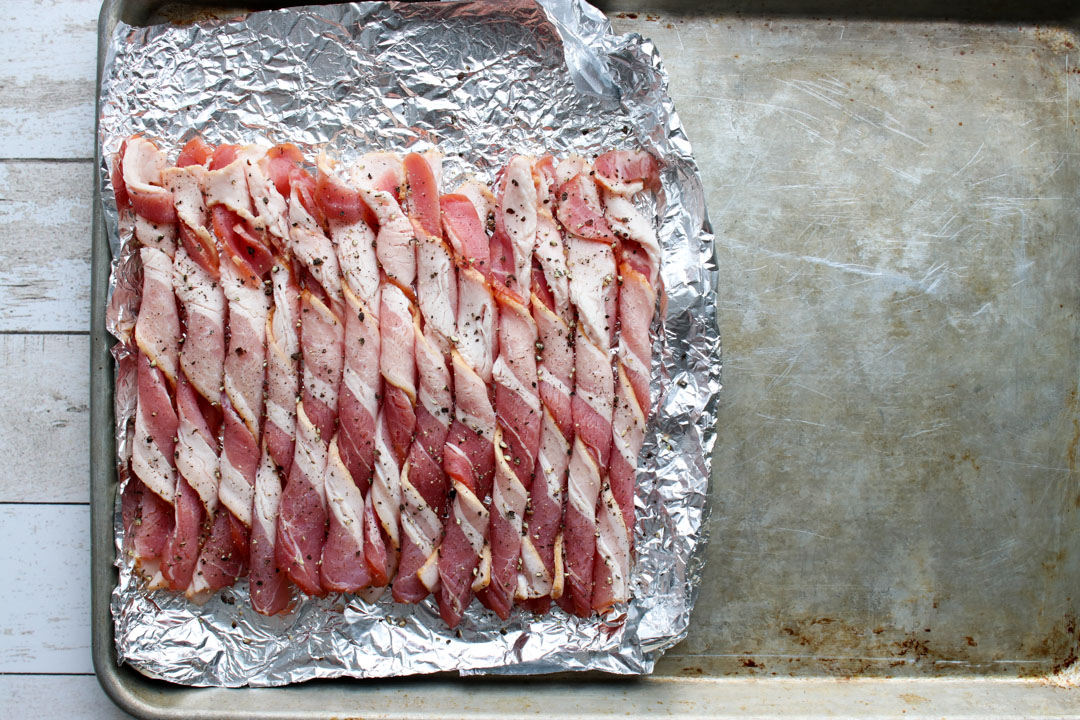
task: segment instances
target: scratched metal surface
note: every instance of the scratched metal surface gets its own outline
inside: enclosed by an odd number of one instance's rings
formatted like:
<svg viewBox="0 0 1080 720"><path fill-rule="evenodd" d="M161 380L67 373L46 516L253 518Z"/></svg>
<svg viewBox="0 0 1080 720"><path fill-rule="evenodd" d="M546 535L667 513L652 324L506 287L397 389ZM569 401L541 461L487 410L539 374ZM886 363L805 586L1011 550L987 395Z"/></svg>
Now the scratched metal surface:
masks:
<svg viewBox="0 0 1080 720"><path fill-rule="evenodd" d="M721 314L725 364L709 561L689 637L657 669L669 674L1050 674L1076 657L1080 586L1080 495L1076 465L1080 241L1077 40L1065 32L955 24L663 17L645 12L611 14L616 31L635 30L656 40L671 75L672 93L700 160L719 247Z"/></svg>

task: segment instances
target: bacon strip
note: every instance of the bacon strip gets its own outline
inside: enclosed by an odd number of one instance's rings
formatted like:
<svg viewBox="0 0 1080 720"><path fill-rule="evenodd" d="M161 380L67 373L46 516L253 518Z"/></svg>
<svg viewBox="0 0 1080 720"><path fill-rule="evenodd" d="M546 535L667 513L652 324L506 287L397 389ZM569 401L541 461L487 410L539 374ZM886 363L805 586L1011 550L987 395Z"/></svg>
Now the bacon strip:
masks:
<svg viewBox="0 0 1080 720"><path fill-rule="evenodd" d="M288 178L291 172L298 167L303 158L298 148L290 143L272 147L259 159L247 157L244 168L256 218L253 227L266 232L268 237L280 256L288 256L291 251L291 240L289 203L291 196L291 189Z"/></svg>
<svg viewBox="0 0 1080 720"><path fill-rule="evenodd" d="M498 331L498 357L492 369L495 387L497 426L495 437L495 478L490 510L491 583L477 594L480 600L503 619L508 618L517 590L520 565L522 528L539 447L542 412L537 379L537 329L528 305L531 289L532 257L536 242L537 197L531 159L515 155L506 168L496 214L496 230L492 240L492 254L513 257L513 264L506 263L506 273L494 287L499 312Z"/></svg>
<svg viewBox="0 0 1080 720"><path fill-rule="evenodd" d="M489 280L491 274L488 239L485 230L487 215L479 216L471 198L460 191L440 199L445 236L451 246L458 269L458 303L456 344L451 353L455 392L455 410L443 455L443 467L450 481L448 514L444 523L444 533L438 556L440 616L452 628L458 625L473 596L474 589L483 589L490 577L490 550L484 555L489 523L488 505L494 477L496 420L490 389L496 338L497 311ZM486 199L491 193L478 184L472 184L470 196Z"/></svg>
<svg viewBox="0 0 1080 720"><path fill-rule="evenodd" d="M364 155L352 174L364 203L375 215L378 225L376 241L377 256L386 280L408 291L411 297L416 275L416 255L413 243L413 226L397 200L398 189L404 182L404 169L400 160L396 156L386 153Z"/></svg>
<svg viewBox="0 0 1080 720"><path fill-rule="evenodd" d="M136 135L124 142L114 164L113 178L118 206L123 214L131 218L135 240L141 244L140 255L143 268L142 298L134 330L135 343L139 351L137 362L137 404L132 442L129 514L134 516L135 537L131 545L136 566L148 579L151 589L165 586L167 581L162 572L162 558L175 527L174 501L177 491L175 449L178 426L174 395L178 379L178 360L181 329L172 282L176 232L172 194L162 186L161 173L166 165L165 156L150 142Z"/></svg>
<svg viewBox="0 0 1080 720"><path fill-rule="evenodd" d="M575 436L571 452L564 517L564 541L566 584L560 603L567 611L586 617L592 613L593 569L597 528L596 507L602 486L606 481L612 438L612 409L614 394L611 354L614 338L618 286L613 246L617 242L604 218L596 186L587 162L580 158L570 158L561 162L556 169L558 206L557 215L566 232L570 297L576 309L578 323L575 345L575 385L572 408Z"/></svg>
<svg viewBox="0 0 1080 720"><path fill-rule="evenodd" d="M279 566L277 555L277 525L283 491L283 479L289 477L295 453L296 421L296 400L300 385L299 370L300 345L298 328L300 321L300 292L290 253L288 213L288 175L302 158L294 145L272 147L261 160L247 166L247 178L259 219L278 252L271 273L273 304L266 325L267 366L266 371L266 407L263 437L262 457L256 479L253 506L249 572L252 604L257 613L272 615L284 611L290 604L288 571Z"/></svg>
<svg viewBox="0 0 1080 720"><path fill-rule="evenodd" d="M172 195L161 183L161 174L167 167L166 156L151 142L138 136L133 136L124 143L119 156L122 181L117 197L119 203L122 196L133 212L135 238L141 246L160 250L171 258L175 255L177 233L175 212Z"/></svg>
<svg viewBox="0 0 1080 720"><path fill-rule="evenodd" d="M180 328L172 286L172 260L162 251L152 248L141 248L140 253L143 265L143 296L135 331L136 343L146 362L141 364L141 371L136 419L136 441L133 447L132 462L135 473L149 489L170 503L175 489L175 467L173 454L176 420L172 394L177 378L177 364Z"/></svg>
<svg viewBox="0 0 1080 720"><path fill-rule="evenodd" d="M597 157L595 161L596 180L609 192L628 198L632 197L646 188L655 191L659 186L659 167L656 158L649 153L639 150L609 151Z"/></svg>
<svg viewBox="0 0 1080 720"><path fill-rule="evenodd" d="M438 588L438 559L436 551L442 539L442 519L445 515L448 484L443 465L444 447L452 419L453 400L449 348L455 331L458 291L451 250L443 240L438 181L440 157L413 153L404 158L409 213L416 238L417 290L418 317L414 328L415 354L419 385L416 413L416 434L402 472L401 559L393 588L393 597L399 602L416 603Z"/></svg>
<svg viewBox="0 0 1080 720"><path fill-rule="evenodd" d="M273 258L255 224L245 168L265 155L265 150L255 147L237 148L225 145L216 148L204 184L207 207L210 211L219 259L220 282L227 302L229 339L224 361L222 406L223 429L218 498L223 507L215 513L209 536L205 541L188 595L199 600L232 583L247 571L255 484L260 461L260 443L264 399L266 324L270 309L269 291L264 285Z"/></svg>
<svg viewBox="0 0 1080 720"><path fill-rule="evenodd" d="M138 395L131 465L133 473L143 488L139 496L139 529L134 548L136 565L149 580L150 589L165 587L166 582L160 571L162 554L173 531L174 515L172 499L175 494L175 470L173 452L177 421L165 376L150 357L140 352L138 363Z"/></svg>
<svg viewBox="0 0 1080 720"><path fill-rule="evenodd" d="M297 407L297 433L294 460L282 498L278 523L277 557L279 566L287 570L292 581L309 595L322 595L325 591L321 578L320 563L326 539L327 511L324 478L329 458L329 438L333 438L337 412L337 401L343 366L344 329L340 318L309 290L303 290L300 304L303 375L301 400Z"/></svg>
<svg viewBox="0 0 1080 720"><path fill-rule="evenodd" d="M655 159L646 152L614 151L600 156L596 162L599 181L606 187L602 192L606 218L613 232L620 240L620 287L618 303L620 330L617 354L618 363L613 418L613 447L608 484L603 487L598 514L597 552L594 564L593 609L600 611L629 600L629 578L633 546L635 474L650 409L649 381L651 370L652 346L650 332L659 281L660 248L653 227L633 205L632 195L658 185L658 169Z"/></svg>
<svg viewBox="0 0 1080 720"><path fill-rule="evenodd" d="M267 349L267 393L262 455L255 486L249 571L252 603L257 612L270 615L283 611L289 605L288 574L279 567L276 554L277 536L277 521L280 509L283 481L291 470L295 451L296 397L299 387L299 339L298 332L300 291L296 284L290 260L279 258L272 270L274 304L266 323Z"/></svg>
<svg viewBox="0 0 1080 720"><path fill-rule="evenodd" d="M310 290L319 294L322 299L333 308L335 314L340 314L343 300L341 271L334 245L324 230L320 221L321 212L315 200L316 182L309 173L300 168L294 168L289 175L290 189L289 213L290 225L290 250L305 270L311 281L304 283Z"/></svg>
<svg viewBox="0 0 1080 720"><path fill-rule="evenodd" d="M537 331L531 314L518 297L499 289L496 294L499 311L499 356L493 368L496 395L495 476L490 511L491 583L477 593L480 600L504 619L508 618L517 589L521 550L522 525L538 451L541 412L541 404L537 389L536 355Z"/></svg>
<svg viewBox="0 0 1080 720"><path fill-rule="evenodd" d="M304 170L293 168L289 174L290 249L303 268L303 290L300 303L300 341L303 366L301 399L297 406L295 457L282 496L278 519L276 555L279 566L287 571L290 579L308 595L321 595L328 591L322 580L322 557L327 538L328 511L326 489L330 447L338 420L338 399L344 366L345 302L337 254L318 217L321 212L315 200L316 181Z"/></svg>
<svg viewBox="0 0 1080 720"><path fill-rule="evenodd" d="M528 608L537 613L547 612L551 600L562 596L564 583L562 522L567 474L574 435L572 404L574 361L574 311L570 302L564 239L552 214L554 198L554 169L552 156L546 156L537 163L541 188L538 194L536 261L533 274L531 308L538 331L539 363L538 367L539 389L543 407L539 452L530 489L530 508L526 515L528 533L523 536L521 552L522 570L518 593Z"/></svg>
<svg viewBox="0 0 1080 720"><path fill-rule="evenodd" d="M378 534L373 515L365 520L365 498L369 493L374 467L374 430L378 407L380 338L378 328L379 273L374 246L374 232L365 218L375 219L366 209L356 190L335 174L327 157L320 156L316 198L326 217L342 274L345 325L343 374L338 401L339 429L330 446L324 482L329 511L329 530L322 556L321 575L323 584L329 591L356 592L370 586L373 574L371 560L378 566L386 564L376 546L370 549L365 535L365 522Z"/></svg>
<svg viewBox="0 0 1080 720"><path fill-rule="evenodd" d="M287 609L291 601L287 573L279 567L276 557L277 523L282 495L282 471L275 460L264 435L260 464L256 475L250 541L250 566L249 573L251 602L254 609L263 615L274 615Z"/></svg>
<svg viewBox="0 0 1080 720"><path fill-rule="evenodd" d="M183 310L184 342L179 355L181 374L176 393L178 424L176 462L179 472L174 507L174 530L167 545L163 573L172 590L185 591L191 586L207 523L217 510L219 469L218 436L222 423L221 394L225 348L225 299L219 281L215 243L207 226L208 218L202 191L206 168L212 149L198 138L183 147L177 166L163 171L163 182L172 194L179 223L179 243L174 261L173 288Z"/></svg>
<svg viewBox="0 0 1080 720"><path fill-rule="evenodd" d="M536 212L537 196L531 159L519 155L511 158L503 173L495 216L495 228L492 240L493 248L498 248L498 259L493 255L496 268L506 268L498 274L503 284L520 298L527 298L531 291L531 275L536 237L537 216Z"/></svg>
<svg viewBox="0 0 1080 720"><path fill-rule="evenodd" d="M296 400L299 389L299 357L300 345L298 328L300 321L300 289L297 283L291 259L286 256L278 256L271 270L273 304L266 323L267 369L266 373L267 383L265 421L263 432L265 441L275 466L283 476L287 477L292 465L295 448Z"/></svg>
<svg viewBox="0 0 1080 720"><path fill-rule="evenodd" d="M378 294L378 312L380 339L379 368L383 384L382 397L375 426L374 469L371 487L365 503L365 531L366 549L374 588L386 585L394 575L401 545L400 520L402 503L401 474L413 437L416 421L417 383L415 361L415 335L412 298L416 272L415 239L411 223L398 202L396 193L405 176L399 158L388 153L365 155L354 169L352 175L363 201L374 214L379 226L375 241L377 258L382 270Z"/></svg>

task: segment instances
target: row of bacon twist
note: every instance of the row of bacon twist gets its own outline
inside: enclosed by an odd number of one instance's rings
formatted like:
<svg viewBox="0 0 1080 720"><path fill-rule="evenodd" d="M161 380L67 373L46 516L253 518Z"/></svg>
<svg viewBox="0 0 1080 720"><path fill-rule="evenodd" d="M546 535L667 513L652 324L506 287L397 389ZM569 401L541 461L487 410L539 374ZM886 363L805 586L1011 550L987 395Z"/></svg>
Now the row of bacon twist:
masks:
<svg viewBox="0 0 1080 720"><path fill-rule="evenodd" d="M658 167L651 154L619 150L588 159L513 156L498 175L493 191L475 179L443 194L439 153L370 153L346 168L321 155L313 175L297 147L185 144L174 165L145 137L126 140L114 161L112 181L121 218L142 261L141 299L133 333L137 404L131 436L130 477L122 494L126 548L152 588L168 588L200 601L247 575L254 609L270 615L290 608L293 584L306 594L359 593L371 600L389 586L398 602L415 603L434 593L446 624L457 626L474 596L505 620L515 604L544 613L553 602L582 617L629 600L634 535L635 471L650 408L651 327L659 286L660 251L652 221L636 207L634 196L658 188Z"/></svg>

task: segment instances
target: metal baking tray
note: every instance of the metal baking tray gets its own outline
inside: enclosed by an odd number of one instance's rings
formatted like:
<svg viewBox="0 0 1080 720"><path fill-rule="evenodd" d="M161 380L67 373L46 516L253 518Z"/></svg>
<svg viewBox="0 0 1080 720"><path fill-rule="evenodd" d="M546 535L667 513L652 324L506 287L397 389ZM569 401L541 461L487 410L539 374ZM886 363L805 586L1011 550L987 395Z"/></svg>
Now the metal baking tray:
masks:
<svg viewBox="0 0 1080 720"><path fill-rule="evenodd" d="M1066 5L1028 3L824 2L693 3L656 1L602 5L618 32L636 31L657 41L671 78L671 90L702 169L720 257L720 320L727 356L715 461L710 557L689 638L666 655L651 677L632 679L587 674L522 679L439 676L382 681L319 681L281 689L191 689L154 681L116 663L108 601L114 584L112 518L115 489L110 343L103 323L110 253L96 195L94 204L91 387L92 606L94 664L104 689L122 708L142 717L191 718L750 716L1080 716L1080 670L1080 467L1080 317L1080 15ZM106 0L99 21L99 54L118 19L137 24L195 16L206 9L151 0Z"/></svg>

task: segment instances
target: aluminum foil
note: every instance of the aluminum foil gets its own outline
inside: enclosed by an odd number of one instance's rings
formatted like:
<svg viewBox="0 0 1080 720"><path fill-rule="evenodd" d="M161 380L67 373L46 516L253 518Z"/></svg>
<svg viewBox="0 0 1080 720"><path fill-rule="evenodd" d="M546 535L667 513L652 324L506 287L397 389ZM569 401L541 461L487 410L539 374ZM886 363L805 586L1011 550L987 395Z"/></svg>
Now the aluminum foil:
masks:
<svg viewBox="0 0 1080 720"><path fill-rule="evenodd" d="M301 599L291 614L266 619L251 610L245 580L199 607L170 592L148 592L124 555L118 502L115 527L119 581L111 601L118 658L149 676L189 685L272 686L324 677L382 677L452 670L473 673L536 673L591 669L623 674L649 673L662 652L685 636L702 569L720 368L715 259L701 182L687 138L667 92L667 80L657 48L637 35L614 36L604 15L580 0L506 3L360 4L295 8L178 25L162 24L141 28L118 24L109 44L102 83L100 129L103 157L110 158L123 138L138 131L173 151L195 132L212 142L294 142L313 155L323 148L346 163L370 149L411 150L437 146L447 155L444 175L447 188L472 172L489 180L512 153L590 154L612 147L646 147L663 161L662 186L654 205L663 252L662 278L665 290L655 326L653 396L655 404L638 474L636 544L632 602L602 618L578 619L557 609L543 618L517 610L506 623L474 602L457 631L444 627L432 598L416 606L394 604L387 596L372 604L352 595ZM106 164L99 177L114 257L108 328L120 339L129 332L138 300L138 254L123 245ZM125 482L128 428L134 405L129 347L119 342L116 408L119 478Z"/></svg>

